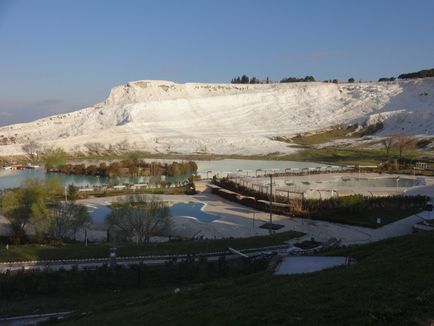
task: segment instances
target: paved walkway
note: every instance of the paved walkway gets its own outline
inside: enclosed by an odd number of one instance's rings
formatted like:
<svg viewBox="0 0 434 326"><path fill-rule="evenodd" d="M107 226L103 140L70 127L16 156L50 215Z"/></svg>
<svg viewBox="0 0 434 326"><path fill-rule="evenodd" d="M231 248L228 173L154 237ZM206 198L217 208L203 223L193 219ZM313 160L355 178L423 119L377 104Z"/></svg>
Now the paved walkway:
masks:
<svg viewBox="0 0 434 326"><path fill-rule="evenodd" d="M289 275L296 274L309 273L319 271L326 269L348 264L348 257L331 257L309 256L288 256L283 258L282 262L278 266L273 274L276 275Z"/></svg>
<svg viewBox="0 0 434 326"><path fill-rule="evenodd" d="M56 313L37 314L31 315L27 315L5 318L0 318L0 325L5 326L21 326L25 325L27 326L36 325L42 322L46 321L51 318L61 318L71 313L69 312L58 312Z"/></svg>
<svg viewBox="0 0 434 326"><path fill-rule="evenodd" d="M201 202L205 204L203 210L209 213L218 215L220 219L207 223L201 222L194 218L188 217L177 217L172 227L172 234L183 237L200 236L211 239L215 238L246 237L268 234L268 230L258 227L269 220L269 214L264 212L255 210L226 200L206 190L193 196L183 195L157 195L163 200L177 202ZM358 244L376 241L390 237L404 235L412 232L412 226L416 223L422 221L424 215L413 216L400 220L377 229L366 228L323 221L302 219L273 214L273 222L284 225L278 232L293 230L306 233L306 238L313 237L318 240L326 240L330 238L341 239L343 244ZM121 198L121 196L115 197L93 198L78 201L79 203L88 205L109 204ZM405 192L409 195L424 194L434 199L434 184L423 187L418 187ZM88 233L89 239L102 240L106 238L106 227L100 224ZM0 231L6 226L6 222L0 218ZM198 183L198 189L206 189L205 183Z"/></svg>
<svg viewBox="0 0 434 326"><path fill-rule="evenodd" d="M269 213L255 210L224 199L206 190L193 196L181 195L158 195L163 200L181 202L201 202L205 204L203 210L209 213L218 215L219 219L209 223L204 223L190 217L177 217L172 228L173 235L185 237L201 236L205 238L247 237L257 235L267 235L269 231L258 227L265 222L269 222ZM326 240L330 238L336 238L341 240L343 244L358 244L376 241L387 238L411 233L413 224L422 221L421 217L414 215L376 229L348 225L315 220L310 220L273 214L273 222L285 226L278 232L293 230L305 233L307 238L313 237L318 240ZM80 203L89 205L98 204L108 204L119 199L119 197L106 197L81 200ZM434 198L434 185L412 189L411 194L423 194ZM204 188L204 184L200 182L199 187Z"/></svg>

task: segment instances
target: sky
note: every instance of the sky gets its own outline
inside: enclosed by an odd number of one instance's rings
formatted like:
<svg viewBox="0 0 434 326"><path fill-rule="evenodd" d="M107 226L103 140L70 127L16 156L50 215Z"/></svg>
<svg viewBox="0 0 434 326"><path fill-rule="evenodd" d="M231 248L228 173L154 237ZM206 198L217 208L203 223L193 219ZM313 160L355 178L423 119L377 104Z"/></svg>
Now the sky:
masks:
<svg viewBox="0 0 434 326"><path fill-rule="evenodd" d="M262 79L269 77L273 82L289 76L302 77L312 74L317 80L332 79L346 80L351 77L366 81L434 67L434 18L434 0L366 0L362 1L338 0L144 0L37 0L0 0L0 125L29 121L45 116L77 110L104 100L112 87L131 81L143 79L159 79L180 82L227 82L236 76L244 74Z"/></svg>

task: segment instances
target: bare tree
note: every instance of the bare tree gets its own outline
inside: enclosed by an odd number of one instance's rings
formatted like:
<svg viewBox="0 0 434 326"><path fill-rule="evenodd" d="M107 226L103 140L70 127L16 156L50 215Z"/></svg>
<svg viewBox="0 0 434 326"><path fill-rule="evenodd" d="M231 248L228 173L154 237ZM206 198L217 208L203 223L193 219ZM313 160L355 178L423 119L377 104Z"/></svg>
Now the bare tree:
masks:
<svg viewBox="0 0 434 326"><path fill-rule="evenodd" d="M125 139L121 141L114 146L119 150L124 151L129 149L130 147L129 141L126 139Z"/></svg>
<svg viewBox="0 0 434 326"><path fill-rule="evenodd" d="M42 145L39 143L33 140L23 145L22 146L23 151L28 154L31 158L32 159L36 158L37 161L39 157L39 155L42 151Z"/></svg>
<svg viewBox="0 0 434 326"><path fill-rule="evenodd" d="M389 158L390 151L393 146L394 142L394 138L390 136L388 137L386 137L381 140L381 143L384 147L386 151L387 158Z"/></svg>
<svg viewBox="0 0 434 326"><path fill-rule="evenodd" d="M149 199L143 196L137 195L128 197L124 200L114 204L111 212L107 219L108 224L111 229L119 232L124 235L127 239L138 243L149 242L151 236L161 235L170 228L171 218L170 210L166 202L161 201L156 196Z"/></svg>
<svg viewBox="0 0 434 326"><path fill-rule="evenodd" d="M393 140L393 147L397 148L399 152L399 158L401 159L404 152L404 151L415 147L415 140L414 136L404 133L400 133L392 136Z"/></svg>
<svg viewBox="0 0 434 326"><path fill-rule="evenodd" d="M56 239L60 239L64 240L69 239L76 239L76 235L79 229L84 227L90 223L90 216L85 206L79 205L73 202L68 202L64 203L58 203L50 209L51 220L51 224L49 230L51 236Z"/></svg>
<svg viewBox="0 0 434 326"><path fill-rule="evenodd" d="M97 153L98 154L105 151L106 149L104 144L97 142L93 142L89 143L85 143L84 146L89 152Z"/></svg>

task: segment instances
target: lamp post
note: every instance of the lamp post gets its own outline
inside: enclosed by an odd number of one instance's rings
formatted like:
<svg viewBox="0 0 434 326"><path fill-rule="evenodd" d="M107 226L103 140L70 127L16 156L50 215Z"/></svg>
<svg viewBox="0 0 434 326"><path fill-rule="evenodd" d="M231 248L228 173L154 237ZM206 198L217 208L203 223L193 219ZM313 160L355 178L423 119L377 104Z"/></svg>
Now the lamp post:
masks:
<svg viewBox="0 0 434 326"><path fill-rule="evenodd" d="M416 167L413 167L414 175L414 179L416 177L415 173L416 169Z"/></svg>
<svg viewBox="0 0 434 326"><path fill-rule="evenodd" d="M291 172L291 168L285 168L284 173L285 171L285 184L287 184L288 180L288 176L286 175L288 171Z"/></svg>
<svg viewBox="0 0 434 326"><path fill-rule="evenodd" d="M116 275L117 257L116 252L117 248L113 247L114 248L110 248L109 261L109 265L111 272L112 281L113 283L116 279Z"/></svg>
<svg viewBox="0 0 434 326"><path fill-rule="evenodd" d="M241 184L241 180L242 174L240 173L244 170L240 169L235 170L237 171L236 176L237 174L237 181L238 179L240 184Z"/></svg>
<svg viewBox="0 0 434 326"><path fill-rule="evenodd" d="M399 184L399 181L400 177L398 176L397 175L396 182L396 189L398 193L399 189L398 191Z"/></svg>
<svg viewBox="0 0 434 326"><path fill-rule="evenodd" d="M272 233L272 196L273 192L272 183L272 174L269 175L270 179L270 210L270 217L269 226L269 230L270 236Z"/></svg>

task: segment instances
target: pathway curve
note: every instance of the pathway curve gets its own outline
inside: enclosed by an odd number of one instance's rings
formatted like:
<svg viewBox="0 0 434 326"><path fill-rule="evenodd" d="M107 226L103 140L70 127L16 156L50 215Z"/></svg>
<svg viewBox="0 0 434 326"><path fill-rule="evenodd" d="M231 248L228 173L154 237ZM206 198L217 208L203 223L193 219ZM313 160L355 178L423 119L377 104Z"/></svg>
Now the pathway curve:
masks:
<svg viewBox="0 0 434 326"><path fill-rule="evenodd" d="M198 221L193 218L177 217L172 228L172 234L184 237L200 236L207 238L247 237L251 236L268 234L268 230L258 227L269 220L269 213L252 209L224 199L216 195L212 194L210 190L206 188L205 183L199 183L198 188L205 190L193 196L183 195L157 195L163 200L178 202L201 202L206 205L202 209L208 213L216 215L220 218L208 223ZM343 244L361 244L376 241L387 238L411 233L414 224L421 221L421 217L416 215L405 218L377 229L335 223L324 221L303 219L273 214L273 222L285 226L278 232L293 230L305 233L308 238L312 237L319 240L326 240L330 238L336 238L341 240ZM87 205L100 204L106 204L118 200L120 197L106 197L82 200L79 202ZM422 194L434 197L434 185L429 186L416 188L406 194Z"/></svg>

